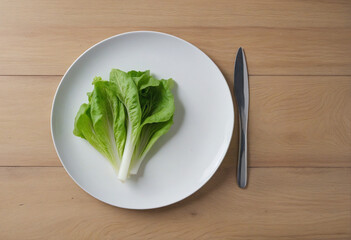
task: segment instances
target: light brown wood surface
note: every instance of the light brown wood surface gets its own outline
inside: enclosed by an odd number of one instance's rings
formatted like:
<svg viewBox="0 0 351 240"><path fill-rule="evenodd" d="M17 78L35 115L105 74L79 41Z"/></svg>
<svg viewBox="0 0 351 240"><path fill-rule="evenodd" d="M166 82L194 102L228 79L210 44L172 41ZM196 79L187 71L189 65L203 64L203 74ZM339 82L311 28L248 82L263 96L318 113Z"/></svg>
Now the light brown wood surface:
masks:
<svg viewBox="0 0 351 240"><path fill-rule="evenodd" d="M285 1L231 0L205 1L195 0L163 1L155 0L145 1L127 0L110 1L26 0L12 1L0 0L0 213L0 239L346 239L351 239L351 1ZM215 176L195 194L176 204L160 209L144 211L125 210L109 206L94 199L78 187L64 171L55 152L50 135L50 113L53 96L62 76L71 63L90 46L112 35L132 30L156 30L176 35L196 45L212 58L223 72L230 87L233 87L233 66L235 52L240 45L245 48L250 77L249 162L249 187L245 190L238 189L235 182L235 165L238 137L236 124L229 151Z"/></svg>
<svg viewBox="0 0 351 240"><path fill-rule="evenodd" d="M116 208L100 202L79 189L61 167L45 167L13 168L5 167L0 169L0 214L7 217L0 218L0 239L7 239L154 239L309 239L349 239L350 234L351 168L250 168L250 186L246 191L239 190L233 180L234 174L231 167L226 168L222 167L205 187L184 201L165 208L143 211L133 211Z"/></svg>

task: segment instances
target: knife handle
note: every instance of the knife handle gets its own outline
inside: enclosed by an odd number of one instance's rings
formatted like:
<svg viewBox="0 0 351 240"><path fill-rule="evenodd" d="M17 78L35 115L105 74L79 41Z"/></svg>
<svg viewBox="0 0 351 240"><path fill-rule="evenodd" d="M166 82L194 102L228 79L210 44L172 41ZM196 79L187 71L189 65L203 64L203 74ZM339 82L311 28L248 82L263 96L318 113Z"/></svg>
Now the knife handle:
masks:
<svg viewBox="0 0 351 240"><path fill-rule="evenodd" d="M247 127L248 119L243 112L243 111L239 110L239 144L238 155L237 176L237 182L240 188L245 188L247 184Z"/></svg>

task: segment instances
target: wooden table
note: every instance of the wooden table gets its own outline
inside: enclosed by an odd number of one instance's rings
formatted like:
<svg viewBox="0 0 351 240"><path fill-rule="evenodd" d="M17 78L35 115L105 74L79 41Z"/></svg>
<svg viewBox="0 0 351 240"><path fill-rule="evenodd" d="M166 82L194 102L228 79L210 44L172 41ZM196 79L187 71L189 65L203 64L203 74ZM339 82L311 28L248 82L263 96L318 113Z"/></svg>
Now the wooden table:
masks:
<svg viewBox="0 0 351 240"><path fill-rule="evenodd" d="M351 239L351 1L290 1L228 0L206 1L195 0L161 1L154 0L144 1L30 0L9 1L0 0L0 239ZM199 191L184 201L161 209L142 211L125 210L107 205L88 195L73 182L62 167L51 141L49 120L52 100L61 77L72 62L86 49L99 41L116 34L135 30L156 30L176 35L198 46L217 63L232 89L234 55L239 45L246 49L250 78L249 168L249 187L245 190L239 189L235 182L235 171L238 135L237 124L229 151L215 176Z"/></svg>

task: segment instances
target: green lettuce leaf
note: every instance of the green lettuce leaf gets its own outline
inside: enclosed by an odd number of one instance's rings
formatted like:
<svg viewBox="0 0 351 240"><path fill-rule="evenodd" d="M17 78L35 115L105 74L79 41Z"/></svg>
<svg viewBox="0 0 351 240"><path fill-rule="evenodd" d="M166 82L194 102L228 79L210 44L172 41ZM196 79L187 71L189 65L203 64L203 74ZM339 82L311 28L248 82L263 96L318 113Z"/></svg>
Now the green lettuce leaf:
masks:
<svg viewBox="0 0 351 240"><path fill-rule="evenodd" d="M149 151L157 140L163 135L167 133L173 124L173 116L172 118L165 122L156 123L148 124L144 126L138 143L133 156L132 163L132 167L130 171L130 174L137 174L142 162Z"/></svg>
<svg viewBox="0 0 351 240"><path fill-rule="evenodd" d="M126 110L128 118L127 123L127 131L126 142L124 151L120 167L118 176L121 181L125 181L128 175L129 170L134 150L140 134L140 129L142 112L141 111L139 99L138 89L131 76L124 72L120 70L116 69L112 69L110 73L110 82L114 83L116 86L115 90L118 97L123 104Z"/></svg>
<svg viewBox="0 0 351 240"><path fill-rule="evenodd" d="M94 81L94 90L88 96L89 100L89 104L83 104L77 114L75 122L74 134L85 139L95 148L107 158L115 169L117 171L120 165L123 154L125 144L126 132L125 120L126 118L123 104L121 103L111 87L111 83L107 81Z"/></svg>
<svg viewBox="0 0 351 240"><path fill-rule="evenodd" d="M173 123L173 116L175 108L173 95L171 91L174 83L172 79L164 80L158 80L152 76L149 71L131 71L127 73L117 69L112 69L110 73L110 77L109 81L105 81L100 77L95 77L93 82L94 88L92 92L87 93L89 102L88 104L82 104L76 116L75 120L73 134L84 139L85 139L104 156L109 160L116 171L119 179L125 181L129 174L136 174L143 159L157 140L169 130Z"/></svg>
<svg viewBox="0 0 351 240"><path fill-rule="evenodd" d="M174 99L171 89L173 88L173 80L171 79L158 81L160 85L156 86L150 85L143 89L139 90L140 103L143 110L142 116L141 135L135 149L132 162L131 174L136 174L144 158L156 141L163 135L168 132L173 123L173 115L175 110Z"/></svg>

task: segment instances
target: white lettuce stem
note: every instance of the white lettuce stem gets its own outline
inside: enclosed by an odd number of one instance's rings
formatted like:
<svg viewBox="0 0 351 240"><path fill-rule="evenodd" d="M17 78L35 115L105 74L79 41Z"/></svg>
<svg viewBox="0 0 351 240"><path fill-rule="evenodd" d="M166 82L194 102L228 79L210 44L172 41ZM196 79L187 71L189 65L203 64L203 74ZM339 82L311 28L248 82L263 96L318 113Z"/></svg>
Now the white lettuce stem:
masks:
<svg viewBox="0 0 351 240"><path fill-rule="evenodd" d="M121 181L125 181L127 179L128 173L130 167L131 161L135 147L133 139L132 134L131 124L129 123L127 127L127 135L126 142L125 146L121 163L119 171L118 177Z"/></svg>
<svg viewBox="0 0 351 240"><path fill-rule="evenodd" d="M131 175L135 175L137 174L142 162L145 157L146 154L143 154L140 158L139 157L133 165L131 171L130 169L130 173Z"/></svg>

